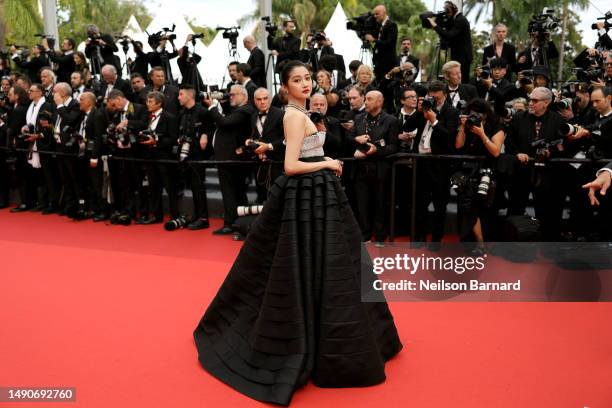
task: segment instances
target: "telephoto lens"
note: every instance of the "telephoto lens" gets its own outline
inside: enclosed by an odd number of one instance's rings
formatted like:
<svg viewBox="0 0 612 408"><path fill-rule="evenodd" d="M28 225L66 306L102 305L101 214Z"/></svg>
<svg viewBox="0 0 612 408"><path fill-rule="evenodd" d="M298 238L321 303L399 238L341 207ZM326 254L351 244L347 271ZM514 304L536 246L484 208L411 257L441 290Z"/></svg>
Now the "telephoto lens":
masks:
<svg viewBox="0 0 612 408"><path fill-rule="evenodd" d="M167 222L164 226L164 228L168 231L173 231L180 228L184 227L188 222L186 216L182 215L178 217Z"/></svg>
<svg viewBox="0 0 612 408"><path fill-rule="evenodd" d="M260 214L263 208L263 205L253 205L251 206L238 206L237 208L237 212L239 217L250 215L255 215Z"/></svg>
<svg viewBox="0 0 612 408"><path fill-rule="evenodd" d="M491 183L491 180L492 170L488 168L485 168L480 170L481 178L478 187L477 193L481 195L487 196L488 194Z"/></svg>

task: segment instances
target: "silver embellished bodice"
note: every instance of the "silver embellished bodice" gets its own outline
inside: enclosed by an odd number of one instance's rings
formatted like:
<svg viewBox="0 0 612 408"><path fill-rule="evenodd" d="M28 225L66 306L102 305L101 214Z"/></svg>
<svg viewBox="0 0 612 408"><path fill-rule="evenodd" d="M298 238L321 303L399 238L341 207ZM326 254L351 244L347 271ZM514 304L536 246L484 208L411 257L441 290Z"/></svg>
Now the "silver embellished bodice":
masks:
<svg viewBox="0 0 612 408"><path fill-rule="evenodd" d="M323 147L325 141L326 133L322 131L320 131L307 136L304 138L300 152L300 158L316 157L320 156L324 156L324 152Z"/></svg>

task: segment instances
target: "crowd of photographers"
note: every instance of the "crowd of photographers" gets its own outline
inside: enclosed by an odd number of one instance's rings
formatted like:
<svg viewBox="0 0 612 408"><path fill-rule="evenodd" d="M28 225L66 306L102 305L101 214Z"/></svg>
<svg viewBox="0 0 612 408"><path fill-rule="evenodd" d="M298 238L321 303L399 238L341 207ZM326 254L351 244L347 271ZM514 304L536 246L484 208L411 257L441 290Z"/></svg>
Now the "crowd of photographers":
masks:
<svg viewBox="0 0 612 408"><path fill-rule="evenodd" d="M416 191L416 220L414 242L425 242L429 233L434 250L443 238L451 190L456 191L458 233L463 241L500 240L499 215L525 215L531 193L544 241L610 239L611 212L609 200L592 207L582 186L599 174L612 174L599 160L612 157L612 60L609 17L593 25L599 34L599 43L576 57L576 79L553 85L548 62L559 55L549 35L557 23L548 10L530 22L531 45L521 52L505 41L508 29L501 23L494 27L491 44L484 49L482 62L471 72L470 27L457 2L447 0L443 12L422 14L423 25L439 33L441 49L448 54L447 62L439 61L439 77L426 83L415 82L421 68L409 38L398 39L397 25L390 19L384 6L376 6L371 13L356 17L347 24L373 52L373 67L351 60L347 74L343 57L333 50L333 41L321 31L312 31L303 50L293 21L285 21L281 36L267 19L268 45L276 59L275 72L281 71L284 62L298 58L312 67L313 91L309 104L311 119L320 131L326 132L324 151L332 158L346 158L342 179L365 240L385 241L389 234L391 189L396 193L396 227L406 232L410 217L412 188ZM130 78L122 78L113 37L90 25L85 55L76 51L74 41L65 38L58 53L46 38L27 55L13 46L3 62L0 105L0 208L9 206L9 187L16 187L20 202L11 212L34 211L126 225L163 223L163 191L167 193L171 220L164 226L169 230L184 227L195 230L209 227L204 165L195 163L215 159L223 199L224 225L215 234L231 234L238 218L246 210L248 184L255 182L258 204L264 203L270 183L283 171L283 119L286 96L282 88L273 96L266 88L266 58L251 35L242 39L250 55L247 62L231 62L227 68L230 81L221 87L204 85L195 67L201 58L190 50L191 35L179 50L170 29L150 36L151 53L143 53L142 44L134 43L138 58L128 61ZM396 185L391 186L392 159L402 153L418 154L420 160L397 167ZM192 191L193 213L187 216L180 211L180 191L186 187ZM173 79L169 61L178 57L182 80L180 85ZM431 160L436 155L478 156L461 160ZM552 158L589 159L575 164ZM427 219L430 203L434 208L432 222ZM416 187L410 184L416 166ZM236 41L230 29L227 39Z"/></svg>

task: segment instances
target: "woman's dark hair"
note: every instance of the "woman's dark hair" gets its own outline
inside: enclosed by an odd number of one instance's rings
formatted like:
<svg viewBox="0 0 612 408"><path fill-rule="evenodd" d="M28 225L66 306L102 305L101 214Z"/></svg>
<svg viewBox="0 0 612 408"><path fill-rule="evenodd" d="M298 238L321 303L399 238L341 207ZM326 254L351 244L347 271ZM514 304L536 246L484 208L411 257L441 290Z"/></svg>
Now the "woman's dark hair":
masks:
<svg viewBox="0 0 612 408"><path fill-rule="evenodd" d="M281 83L287 86L291 73L295 68L300 67L307 69L307 67L303 62L296 60L291 60L293 61L289 61L283 66L281 74Z"/></svg>
<svg viewBox="0 0 612 408"><path fill-rule="evenodd" d="M483 114L486 114L488 121L497 121L497 117L488 102L481 98L475 98L470 101L465 109L469 112L475 112Z"/></svg>
<svg viewBox="0 0 612 408"><path fill-rule="evenodd" d="M27 104L29 98L28 97L28 92L20 86L14 85L13 87L12 85L13 93L17 96L18 102L18 104L23 105Z"/></svg>

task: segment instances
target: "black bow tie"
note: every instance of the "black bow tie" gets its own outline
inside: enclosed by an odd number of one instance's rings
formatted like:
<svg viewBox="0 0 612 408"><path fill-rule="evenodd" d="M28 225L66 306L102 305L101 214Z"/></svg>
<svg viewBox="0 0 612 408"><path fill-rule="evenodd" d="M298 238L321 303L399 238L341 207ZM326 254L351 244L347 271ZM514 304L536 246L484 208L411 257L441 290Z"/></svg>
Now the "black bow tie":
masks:
<svg viewBox="0 0 612 408"><path fill-rule="evenodd" d="M260 119L267 116L267 112L262 112L264 113L258 113L258 115L259 119Z"/></svg>

